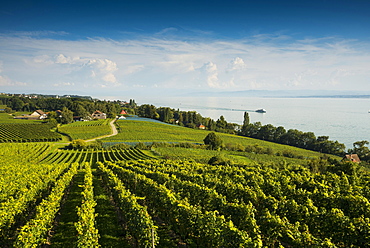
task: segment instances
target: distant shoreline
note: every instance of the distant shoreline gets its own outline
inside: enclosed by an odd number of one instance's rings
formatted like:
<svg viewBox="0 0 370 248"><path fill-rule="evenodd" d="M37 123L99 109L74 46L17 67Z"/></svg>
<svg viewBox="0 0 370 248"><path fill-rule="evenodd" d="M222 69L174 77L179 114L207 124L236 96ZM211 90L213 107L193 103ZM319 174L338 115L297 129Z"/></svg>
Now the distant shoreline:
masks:
<svg viewBox="0 0 370 248"><path fill-rule="evenodd" d="M370 95L313 95L311 96L276 96L276 98L346 98L353 99L351 98L362 99L370 99ZM266 98L273 97L271 96L266 96Z"/></svg>

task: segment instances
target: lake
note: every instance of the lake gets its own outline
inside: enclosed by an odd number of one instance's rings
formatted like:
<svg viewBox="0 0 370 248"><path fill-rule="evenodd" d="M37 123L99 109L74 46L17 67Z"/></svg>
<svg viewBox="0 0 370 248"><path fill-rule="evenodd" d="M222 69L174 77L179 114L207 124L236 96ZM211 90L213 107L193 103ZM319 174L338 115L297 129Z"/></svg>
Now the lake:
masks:
<svg viewBox="0 0 370 248"><path fill-rule="evenodd" d="M370 124L370 99L354 98L274 98L252 97L162 97L158 98L151 98L139 99L138 104L152 104L158 107L169 107L186 111L192 110L196 111L205 117L210 117L216 121L222 114L228 122L242 124L244 111L248 111L251 123L259 121L264 125L269 124L276 126L283 126L286 130L291 129L296 129L306 132L314 132L316 136L329 136L329 140L335 140L346 145L346 148L352 148L354 142L364 140L370 141L370 134L369 130ZM253 111L263 108L266 109L267 113L257 113Z"/></svg>

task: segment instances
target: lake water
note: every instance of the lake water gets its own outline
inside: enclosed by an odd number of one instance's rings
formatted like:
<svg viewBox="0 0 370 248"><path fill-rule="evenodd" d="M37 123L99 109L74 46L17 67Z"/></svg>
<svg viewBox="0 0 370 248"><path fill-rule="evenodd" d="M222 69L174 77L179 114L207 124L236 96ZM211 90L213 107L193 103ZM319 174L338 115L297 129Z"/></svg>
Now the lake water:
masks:
<svg viewBox="0 0 370 248"><path fill-rule="evenodd" d="M137 100L137 104L152 104L158 107L169 107L186 111L192 110L196 111L205 117L210 117L216 121L222 114L228 122L242 124L244 111L248 111L251 123L259 121L264 125L269 124L276 126L283 126L286 130L291 129L296 129L306 132L314 132L316 136L328 135L330 140L335 140L346 145L346 148L352 148L355 141L366 140L370 141L370 134L369 130L370 124L370 99L350 98L263 98L241 97L161 97L159 98L146 98ZM253 111L262 108L266 109L267 113L257 113Z"/></svg>

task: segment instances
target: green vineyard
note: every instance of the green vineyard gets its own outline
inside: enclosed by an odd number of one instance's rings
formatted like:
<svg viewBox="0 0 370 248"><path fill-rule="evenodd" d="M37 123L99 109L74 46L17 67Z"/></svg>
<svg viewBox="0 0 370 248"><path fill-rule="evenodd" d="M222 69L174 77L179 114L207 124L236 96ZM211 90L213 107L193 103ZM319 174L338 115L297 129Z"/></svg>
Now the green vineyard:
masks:
<svg viewBox="0 0 370 248"><path fill-rule="evenodd" d="M332 172L317 174L303 166L278 162L254 163L247 165L210 165L187 160L165 160L153 157L136 148L104 150L58 150L50 143L0 144L0 247L40 247L44 246L67 247L370 247L370 192L369 175L350 164L344 164Z"/></svg>
<svg viewBox="0 0 370 248"><path fill-rule="evenodd" d="M49 142L58 141L62 139L60 134L50 131L51 127L49 124L22 124L8 123L6 124L0 124L0 142Z"/></svg>
<svg viewBox="0 0 370 248"><path fill-rule="evenodd" d="M71 139L75 140L76 139L89 139L101 136L110 134L111 132L111 128L109 124L109 122L113 120L111 119L103 119L105 120L84 121L80 121L58 127L58 132L68 135Z"/></svg>

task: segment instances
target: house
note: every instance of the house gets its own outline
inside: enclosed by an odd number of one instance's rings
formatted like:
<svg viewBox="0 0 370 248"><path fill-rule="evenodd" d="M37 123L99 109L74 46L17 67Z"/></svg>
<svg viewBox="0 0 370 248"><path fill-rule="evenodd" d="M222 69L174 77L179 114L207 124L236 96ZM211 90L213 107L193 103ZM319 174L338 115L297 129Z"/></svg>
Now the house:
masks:
<svg viewBox="0 0 370 248"><path fill-rule="evenodd" d="M341 160L344 161L349 161L357 163L360 163L361 161L357 154L348 154Z"/></svg>
<svg viewBox="0 0 370 248"><path fill-rule="evenodd" d="M202 124L200 124L199 123L198 128L203 130L207 128Z"/></svg>
<svg viewBox="0 0 370 248"><path fill-rule="evenodd" d="M120 115L127 115L127 112L125 110L121 110Z"/></svg>
<svg viewBox="0 0 370 248"><path fill-rule="evenodd" d="M61 119L62 115L62 111L60 110L56 110L55 112L58 118L59 116Z"/></svg>
<svg viewBox="0 0 370 248"><path fill-rule="evenodd" d="M45 119L47 118L47 114L41 110L37 110L35 111L32 113L31 113L29 117L32 119L34 118L37 119L35 118L40 119Z"/></svg>
<svg viewBox="0 0 370 248"><path fill-rule="evenodd" d="M19 119L36 120L42 120L47 118L47 114L41 110L37 110L32 113L28 115L16 116L15 115L14 119Z"/></svg>
<svg viewBox="0 0 370 248"><path fill-rule="evenodd" d="M73 120L76 121L83 121L84 119L80 116L73 116Z"/></svg>
<svg viewBox="0 0 370 248"><path fill-rule="evenodd" d="M105 119L107 118L105 113L102 112L98 110L97 110L93 113L92 114L92 118L95 119Z"/></svg>

